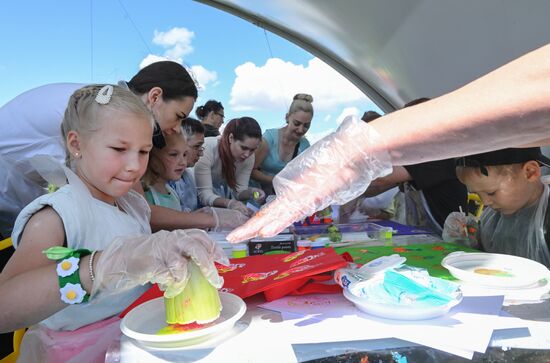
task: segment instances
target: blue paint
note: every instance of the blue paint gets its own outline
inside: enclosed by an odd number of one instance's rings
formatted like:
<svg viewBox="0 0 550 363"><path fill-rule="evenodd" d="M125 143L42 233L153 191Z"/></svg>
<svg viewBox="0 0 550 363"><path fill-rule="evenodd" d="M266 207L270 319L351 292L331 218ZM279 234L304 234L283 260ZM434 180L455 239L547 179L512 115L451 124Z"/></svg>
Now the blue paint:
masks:
<svg viewBox="0 0 550 363"><path fill-rule="evenodd" d="M395 363L407 363L407 358L404 356L403 356L397 352L392 352L392 357Z"/></svg>

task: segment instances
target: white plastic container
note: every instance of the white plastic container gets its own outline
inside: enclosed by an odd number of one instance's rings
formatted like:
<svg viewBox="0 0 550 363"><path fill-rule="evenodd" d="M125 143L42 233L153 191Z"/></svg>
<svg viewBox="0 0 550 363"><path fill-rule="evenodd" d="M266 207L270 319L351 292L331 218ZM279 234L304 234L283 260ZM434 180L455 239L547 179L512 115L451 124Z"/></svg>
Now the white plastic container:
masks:
<svg viewBox="0 0 550 363"><path fill-rule="evenodd" d="M248 255L248 244L244 243L240 243L238 244L234 244L232 248L232 257L235 258L240 258L247 257Z"/></svg>
<svg viewBox="0 0 550 363"><path fill-rule="evenodd" d="M311 249L317 249L326 247L330 245L330 239L327 237L320 237L311 243Z"/></svg>

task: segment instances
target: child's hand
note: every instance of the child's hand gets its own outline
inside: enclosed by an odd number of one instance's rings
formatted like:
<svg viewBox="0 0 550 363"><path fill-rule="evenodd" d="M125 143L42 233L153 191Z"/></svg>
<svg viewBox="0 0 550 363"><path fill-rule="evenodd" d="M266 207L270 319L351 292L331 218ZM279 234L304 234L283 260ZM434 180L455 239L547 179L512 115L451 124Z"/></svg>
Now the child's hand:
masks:
<svg viewBox="0 0 550 363"><path fill-rule="evenodd" d="M266 197L265 193L262 189L254 187L249 187L248 189L241 191L237 197L238 200L253 200L258 203L261 204L263 203Z"/></svg>
<svg viewBox="0 0 550 363"><path fill-rule="evenodd" d="M227 208L233 210L238 211L243 214L249 217L254 213L251 209L247 208L246 205L239 201L232 199L230 199L229 204L228 202Z"/></svg>
<svg viewBox="0 0 550 363"><path fill-rule="evenodd" d="M248 190L251 195L251 198L248 199L252 199L258 203L261 204L265 201L266 196L265 192L261 189L253 187L250 187Z"/></svg>
<svg viewBox="0 0 550 363"><path fill-rule="evenodd" d="M470 247L475 247L477 244L477 235L478 223L474 216L470 215L466 216L464 212L451 212L445 220L442 237L444 241L459 242Z"/></svg>
<svg viewBox="0 0 550 363"><path fill-rule="evenodd" d="M161 290L165 291L165 297L172 297L183 291L188 280L187 263L190 258L198 265L204 275L212 285L218 288L223 285L223 280L218 274L213 261L228 265L228 260L222 248L203 231L195 228L190 230L160 231L151 235L147 235L117 238L100 254L95 271L95 280L93 286L92 295L98 292L118 292L151 282L158 283Z"/></svg>
<svg viewBox="0 0 550 363"><path fill-rule="evenodd" d="M231 230L245 223L249 218L248 216L236 210L221 208L205 207L198 210L197 212L207 213L213 216L216 223L212 230L216 232L223 230Z"/></svg>

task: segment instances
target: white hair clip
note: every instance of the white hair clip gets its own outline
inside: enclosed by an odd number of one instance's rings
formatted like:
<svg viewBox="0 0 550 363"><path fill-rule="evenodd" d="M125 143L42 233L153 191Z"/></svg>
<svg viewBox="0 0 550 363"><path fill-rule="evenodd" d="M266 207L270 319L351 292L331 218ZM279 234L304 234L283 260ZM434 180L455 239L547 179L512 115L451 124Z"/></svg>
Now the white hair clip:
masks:
<svg viewBox="0 0 550 363"><path fill-rule="evenodd" d="M96 102L100 104L104 105L108 104L111 99L114 89L112 85L104 85L99 91L95 99Z"/></svg>

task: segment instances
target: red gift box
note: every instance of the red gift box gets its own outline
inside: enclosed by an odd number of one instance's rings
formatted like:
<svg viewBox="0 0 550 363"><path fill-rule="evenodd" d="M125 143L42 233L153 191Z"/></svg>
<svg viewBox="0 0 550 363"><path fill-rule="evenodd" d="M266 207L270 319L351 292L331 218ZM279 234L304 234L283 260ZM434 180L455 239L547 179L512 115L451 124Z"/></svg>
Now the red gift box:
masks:
<svg viewBox="0 0 550 363"><path fill-rule="evenodd" d="M322 281L333 280L331 275L320 275L346 266L348 261L342 256L337 254L333 248L322 248L320 249L300 251L289 254L251 256L249 257L231 260L230 266L218 266L218 272L224 279L224 285L221 291L229 292L244 298L263 292L267 300L270 301L286 295L290 293L301 294L319 292L336 292L341 291L340 286L333 284L323 284Z"/></svg>

